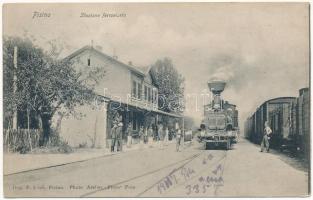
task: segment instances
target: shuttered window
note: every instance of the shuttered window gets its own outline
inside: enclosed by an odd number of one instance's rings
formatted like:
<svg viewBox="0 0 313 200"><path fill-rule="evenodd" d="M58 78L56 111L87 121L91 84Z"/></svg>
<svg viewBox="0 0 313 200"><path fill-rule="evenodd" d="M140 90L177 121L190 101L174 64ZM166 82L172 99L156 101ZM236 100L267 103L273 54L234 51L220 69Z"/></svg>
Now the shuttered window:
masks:
<svg viewBox="0 0 313 200"><path fill-rule="evenodd" d="M137 98L140 99L142 98L142 84L140 83L136 84L138 85L138 91Z"/></svg>
<svg viewBox="0 0 313 200"><path fill-rule="evenodd" d="M148 98L148 91L146 90L148 90L147 86L144 86L144 98L147 102Z"/></svg>
<svg viewBox="0 0 313 200"><path fill-rule="evenodd" d="M137 93L137 85L136 81L133 81L132 88L132 97L136 97Z"/></svg>

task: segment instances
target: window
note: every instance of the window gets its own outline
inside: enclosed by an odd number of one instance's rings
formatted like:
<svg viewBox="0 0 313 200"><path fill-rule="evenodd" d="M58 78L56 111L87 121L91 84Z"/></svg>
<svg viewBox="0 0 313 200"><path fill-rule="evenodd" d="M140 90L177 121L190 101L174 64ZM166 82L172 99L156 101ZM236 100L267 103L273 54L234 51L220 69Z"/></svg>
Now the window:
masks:
<svg viewBox="0 0 313 200"><path fill-rule="evenodd" d="M137 86L138 84L138 93L137 98L140 99L141 99L142 93L142 84L138 83Z"/></svg>
<svg viewBox="0 0 313 200"><path fill-rule="evenodd" d="M152 89L152 95L151 99L152 97L151 102L154 103L154 98L155 92L153 87Z"/></svg>
<svg viewBox="0 0 313 200"><path fill-rule="evenodd" d="M136 97L137 91L137 85L136 81L133 81L132 90L132 97Z"/></svg>
<svg viewBox="0 0 313 200"><path fill-rule="evenodd" d="M151 88L149 86L148 91L148 101L151 102Z"/></svg>
<svg viewBox="0 0 313 200"><path fill-rule="evenodd" d="M90 58L88 58L87 63L89 67L91 63L90 61Z"/></svg>
<svg viewBox="0 0 313 200"><path fill-rule="evenodd" d="M154 103L157 103L158 93L156 88L154 88Z"/></svg>
<svg viewBox="0 0 313 200"><path fill-rule="evenodd" d="M132 97L139 99L142 99L142 84L134 80L132 83Z"/></svg>
<svg viewBox="0 0 313 200"><path fill-rule="evenodd" d="M148 90L147 86L144 86L144 100L146 100L147 102L148 98Z"/></svg>

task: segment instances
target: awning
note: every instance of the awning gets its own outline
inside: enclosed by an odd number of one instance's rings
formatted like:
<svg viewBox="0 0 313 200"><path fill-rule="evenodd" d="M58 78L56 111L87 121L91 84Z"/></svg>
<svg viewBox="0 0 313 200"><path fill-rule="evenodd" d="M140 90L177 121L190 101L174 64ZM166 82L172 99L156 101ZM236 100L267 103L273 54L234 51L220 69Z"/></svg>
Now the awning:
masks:
<svg viewBox="0 0 313 200"><path fill-rule="evenodd" d="M156 110L151 112L154 112L166 115L178 118L182 118L184 116L181 115L170 113L159 110Z"/></svg>
<svg viewBox="0 0 313 200"><path fill-rule="evenodd" d="M123 105L127 107L129 106L137 109L140 109L144 111L156 113L169 116L177 118L183 118L183 116L182 115L166 112L158 109L154 109L149 106L144 106L139 104L135 105L134 105L130 103L126 104L128 103L117 102L111 99L109 100L112 102L117 103Z"/></svg>

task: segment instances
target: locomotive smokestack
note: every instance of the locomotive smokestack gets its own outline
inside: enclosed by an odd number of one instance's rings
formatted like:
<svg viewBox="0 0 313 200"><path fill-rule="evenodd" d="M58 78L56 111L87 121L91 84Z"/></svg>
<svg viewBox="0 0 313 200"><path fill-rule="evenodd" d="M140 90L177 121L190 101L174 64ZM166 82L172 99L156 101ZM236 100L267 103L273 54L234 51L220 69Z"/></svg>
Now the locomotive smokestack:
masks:
<svg viewBox="0 0 313 200"><path fill-rule="evenodd" d="M216 110L222 109L221 108L221 99L220 95L223 91L225 87L226 83L227 82L221 81L210 81L212 82L208 82L208 87L209 85L210 90L213 94L214 98L213 97L212 108Z"/></svg>

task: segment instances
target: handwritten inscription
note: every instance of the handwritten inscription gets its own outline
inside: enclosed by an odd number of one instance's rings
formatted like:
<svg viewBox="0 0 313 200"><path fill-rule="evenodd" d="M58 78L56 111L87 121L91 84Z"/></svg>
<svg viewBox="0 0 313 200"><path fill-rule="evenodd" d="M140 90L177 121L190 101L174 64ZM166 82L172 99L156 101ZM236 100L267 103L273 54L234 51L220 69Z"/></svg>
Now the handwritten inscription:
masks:
<svg viewBox="0 0 313 200"><path fill-rule="evenodd" d="M160 194L164 193L172 188L177 185L184 183L193 178L194 178L197 173L195 169L191 168L192 167L183 166L183 167L176 169L173 171L167 176L160 181L157 185L157 190ZM204 157L202 161L202 164L207 164L214 158L212 154L209 154Z"/></svg>
<svg viewBox="0 0 313 200"><path fill-rule="evenodd" d="M174 170L167 176L157 183L157 190L161 195L167 192L171 189L182 184L185 185L186 195L197 194L201 194L216 190L216 188L224 185L224 180L222 175L223 173L223 165L220 163L214 163L213 160L214 156L210 154L204 156L199 160L203 165L199 166L200 169L189 166L184 166ZM191 183L189 182L194 181ZM200 175L203 174L205 175Z"/></svg>
<svg viewBox="0 0 313 200"><path fill-rule="evenodd" d="M164 192L174 185L177 184L178 184L178 183L177 179L175 175L170 175L166 177L158 184L157 188L159 193L163 193Z"/></svg>
<svg viewBox="0 0 313 200"><path fill-rule="evenodd" d="M216 168L216 169L211 172L216 175L219 171L222 171L222 166L220 163Z"/></svg>
<svg viewBox="0 0 313 200"><path fill-rule="evenodd" d="M208 160L211 161L213 159L213 155L211 154L207 155L206 157L204 157L202 162L203 164L207 164Z"/></svg>
<svg viewBox="0 0 313 200"><path fill-rule="evenodd" d="M213 175L204 176L200 176L196 184L190 184L185 187L186 191L186 194L189 195L193 193L197 194L203 192L201 193L206 193L208 190L208 188L213 187L223 186L224 185L224 181L222 176L217 174L219 174L219 172L222 172L222 165L220 164L218 164L214 170L212 170Z"/></svg>
<svg viewBox="0 0 313 200"><path fill-rule="evenodd" d="M223 186L224 181L222 176L209 176L203 177L201 176L198 180L199 182L195 184L191 185L188 185L185 187L187 190L186 194L189 195L193 193L197 193L195 194L202 192L202 193L206 193L208 188L212 187L213 186Z"/></svg>
<svg viewBox="0 0 313 200"><path fill-rule="evenodd" d="M163 193L168 190L175 185L177 185L182 178L185 182L186 181L192 177L192 175L196 173L195 170L192 169L188 167L183 167L179 169L174 171L159 182L157 186L157 189L159 193Z"/></svg>
<svg viewBox="0 0 313 200"><path fill-rule="evenodd" d="M181 174L184 178L186 180L190 178L191 178L192 175L196 173L195 172L193 169L189 168L187 168L183 167L181 170Z"/></svg>

